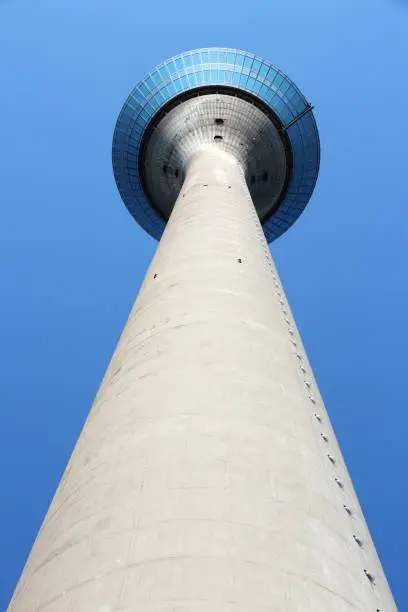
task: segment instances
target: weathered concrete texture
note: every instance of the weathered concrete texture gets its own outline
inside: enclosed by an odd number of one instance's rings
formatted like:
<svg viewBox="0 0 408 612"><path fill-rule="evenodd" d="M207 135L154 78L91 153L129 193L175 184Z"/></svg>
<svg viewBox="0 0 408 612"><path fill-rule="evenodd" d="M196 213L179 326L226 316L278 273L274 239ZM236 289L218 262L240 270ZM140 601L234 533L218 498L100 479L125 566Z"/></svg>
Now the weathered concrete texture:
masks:
<svg viewBox="0 0 408 612"><path fill-rule="evenodd" d="M76 448L33 549L9 610L15 612L370 612L396 610L315 383L238 163L215 146L197 153L190 162L184 186ZM375 578L372 585L364 570Z"/></svg>

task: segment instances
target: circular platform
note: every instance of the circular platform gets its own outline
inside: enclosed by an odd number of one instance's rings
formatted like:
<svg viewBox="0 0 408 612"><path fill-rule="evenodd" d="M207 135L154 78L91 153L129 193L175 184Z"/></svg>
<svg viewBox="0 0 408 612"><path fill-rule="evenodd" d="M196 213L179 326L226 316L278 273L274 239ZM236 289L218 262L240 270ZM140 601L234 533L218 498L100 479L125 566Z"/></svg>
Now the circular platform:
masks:
<svg viewBox="0 0 408 612"><path fill-rule="evenodd" d="M156 239L160 238L182 184L185 161L195 148L210 141L240 158L244 166L248 185L263 226L266 237L269 243L287 230L302 213L313 191L318 175L320 149L317 129L311 107L293 83L280 71L268 62L249 53L230 49L214 48L195 50L175 57L161 64L136 86L124 104L114 131L112 158L115 178L121 197L132 215L145 230Z"/></svg>

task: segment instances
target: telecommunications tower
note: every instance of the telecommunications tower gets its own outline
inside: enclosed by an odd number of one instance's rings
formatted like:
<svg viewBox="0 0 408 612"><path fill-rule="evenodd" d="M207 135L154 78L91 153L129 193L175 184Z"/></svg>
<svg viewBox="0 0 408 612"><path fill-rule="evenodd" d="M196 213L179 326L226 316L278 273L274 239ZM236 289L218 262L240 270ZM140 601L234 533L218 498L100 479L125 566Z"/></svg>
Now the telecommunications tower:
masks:
<svg viewBox="0 0 408 612"><path fill-rule="evenodd" d="M298 89L282 72L263 59L235 49L211 48L183 53L159 65L131 92L120 114L113 137L113 167L118 190L135 221L160 242L91 411L29 557L8 611L13 612L394 612L396 608L267 245L296 222L313 192L319 168L319 140L312 109Z"/></svg>

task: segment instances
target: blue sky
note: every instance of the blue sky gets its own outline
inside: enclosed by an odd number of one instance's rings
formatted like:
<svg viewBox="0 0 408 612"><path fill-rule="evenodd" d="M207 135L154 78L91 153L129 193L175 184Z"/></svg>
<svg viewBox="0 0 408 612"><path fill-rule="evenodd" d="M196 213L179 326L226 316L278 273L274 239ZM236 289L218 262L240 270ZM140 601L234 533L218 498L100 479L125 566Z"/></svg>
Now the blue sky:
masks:
<svg viewBox="0 0 408 612"><path fill-rule="evenodd" d="M0 457L0 610L4 610L88 411L156 245L135 223L121 202L113 180L110 157L112 132L121 105L133 85L159 60L190 48L213 45L240 47L265 56L289 74L314 105L322 142L322 167L314 197L297 225L271 247L381 558L401 611L408 610L406 575L408 497L404 440L408 424L406 381L408 330L407 244L408 230L406 147L408 140L407 96L408 4L405 0L298 0L206 1L195 6L189 1L140 3L133 0L0 0L0 123L1 145L0 268L1 406Z"/></svg>

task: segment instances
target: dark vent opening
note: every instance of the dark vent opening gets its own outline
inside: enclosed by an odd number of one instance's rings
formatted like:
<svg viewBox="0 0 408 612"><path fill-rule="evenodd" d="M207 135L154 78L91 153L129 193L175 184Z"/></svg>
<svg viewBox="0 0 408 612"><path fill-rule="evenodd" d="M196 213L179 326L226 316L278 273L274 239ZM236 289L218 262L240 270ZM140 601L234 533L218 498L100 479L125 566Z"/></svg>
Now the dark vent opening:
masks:
<svg viewBox="0 0 408 612"><path fill-rule="evenodd" d="M218 125L223 125L224 123L224 119L220 118L216 118L215 120L215 124Z"/></svg>
<svg viewBox="0 0 408 612"><path fill-rule="evenodd" d="M223 139L224 138L220 135L215 135L214 137L214 141L222 141Z"/></svg>

